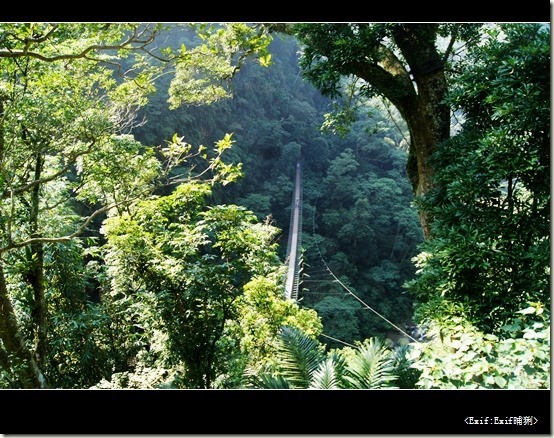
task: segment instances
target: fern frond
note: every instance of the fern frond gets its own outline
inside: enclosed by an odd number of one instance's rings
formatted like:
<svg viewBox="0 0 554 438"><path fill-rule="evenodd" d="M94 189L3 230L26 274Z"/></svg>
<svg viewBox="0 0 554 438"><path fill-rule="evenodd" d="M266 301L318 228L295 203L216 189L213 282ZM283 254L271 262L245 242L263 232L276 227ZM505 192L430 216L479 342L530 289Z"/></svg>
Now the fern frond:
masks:
<svg viewBox="0 0 554 438"><path fill-rule="evenodd" d="M353 358L347 364L345 380L348 382L348 387L354 389L374 389L386 387L390 388L393 387L392 383L396 378L394 373L395 367L394 359L384 343L377 338L370 338L367 342L361 345Z"/></svg>
<svg viewBox="0 0 554 438"><path fill-rule="evenodd" d="M322 354L320 348L320 344L315 340L309 337L297 328L286 326L282 328L280 341L278 345L277 354L280 372L291 385L296 388L307 388L310 384L313 374L318 367L322 359Z"/></svg>

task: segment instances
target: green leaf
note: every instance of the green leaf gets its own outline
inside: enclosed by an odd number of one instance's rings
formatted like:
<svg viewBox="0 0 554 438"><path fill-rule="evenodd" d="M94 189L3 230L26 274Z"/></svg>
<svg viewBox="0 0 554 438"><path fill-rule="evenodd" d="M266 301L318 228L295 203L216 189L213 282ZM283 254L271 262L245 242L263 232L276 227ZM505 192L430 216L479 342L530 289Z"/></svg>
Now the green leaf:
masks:
<svg viewBox="0 0 554 438"><path fill-rule="evenodd" d="M270 54L265 55L267 56L263 56L259 58L259 63L264 67L269 67L271 60L272 55Z"/></svg>
<svg viewBox="0 0 554 438"><path fill-rule="evenodd" d="M494 380L497 386L501 388L503 388L506 386L507 382L507 380L501 376L498 375L494 377Z"/></svg>
<svg viewBox="0 0 554 438"><path fill-rule="evenodd" d="M528 308L518 311L517 312L517 313L526 314L531 314L536 313L536 311L535 307L528 307Z"/></svg>

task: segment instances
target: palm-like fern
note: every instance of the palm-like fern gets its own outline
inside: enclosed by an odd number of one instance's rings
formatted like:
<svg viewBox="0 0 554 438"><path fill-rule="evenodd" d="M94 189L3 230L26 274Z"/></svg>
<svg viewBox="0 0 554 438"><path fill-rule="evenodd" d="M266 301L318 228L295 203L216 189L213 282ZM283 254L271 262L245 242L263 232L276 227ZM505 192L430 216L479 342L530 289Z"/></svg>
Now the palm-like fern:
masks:
<svg viewBox="0 0 554 438"><path fill-rule="evenodd" d="M309 388L314 389L340 389L343 385L343 377L345 362L343 357L335 353L331 353L321 362L313 374Z"/></svg>
<svg viewBox="0 0 554 438"><path fill-rule="evenodd" d="M357 389L374 389L386 387L392 387L391 383L397 378L394 374L395 363L390 351L383 342L376 338L371 338L357 348L356 353L348 363L346 370L345 380L347 381L348 388Z"/></svg>
<svg viewBox="0 0 554 438"><path fill-rule="evenodd" d="M414 389L417 387L417 383L422 372L421 371L411 367L413 361L407 357L410 350L409 344L397 346L393 351L393 354L395 362L395 372L398 377L396 383L400 389Z"/></svg>
<svg viewBox="0 0 554 438"><path fill-rule="evenodd" d="M254 379L250 379L254 387L270 389L284 388L337 389L343 388L354 389L373 389L387 387L393 387L392 383L396 378L394 357L382 341L376 338L371 338L358 346L352 354L342 354L336 350L325 355L321 344L298 329L291 327L283 327L276 358L278 364L274 370L266 369Z"/></svg>
<svg viewBox="0 0 554 438"><path fill-rule="evenodd" d="M292 388L307 388L310 384L313 375L319 366L323 359L322 349L316 340L309 337L297 328L291 327L283 327L281 333L281 341L278 347L279 368L282 374L290 383Z"/></svg>
<svg viewBox="0 0 554 438"><path fill-rule="evenodd" d="M273 389L290 389L291 387L288 381L283 376L279 375L273 375L268 372L266 374L262 372L259 376L251 376L249 380L251 384L254 388Z"/></svg>

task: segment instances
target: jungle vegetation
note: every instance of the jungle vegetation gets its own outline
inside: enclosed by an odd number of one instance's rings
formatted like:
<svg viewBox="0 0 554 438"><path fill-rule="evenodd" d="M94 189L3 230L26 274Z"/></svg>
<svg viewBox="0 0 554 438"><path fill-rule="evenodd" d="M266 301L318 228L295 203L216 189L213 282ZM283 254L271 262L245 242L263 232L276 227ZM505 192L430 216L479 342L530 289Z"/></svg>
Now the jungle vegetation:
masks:
<svg viewBox="0 0 554 438"><path fill-rule="evenodd" d="M0 388L168 388L177 389L242 388L401 389L476 388L531 389L550 388L550 26L536 23L470 24L194 23L1 23L0 34ZM303 172L302 280L297 301L284 297L285 263L296 161L301 160Z"/></svg>

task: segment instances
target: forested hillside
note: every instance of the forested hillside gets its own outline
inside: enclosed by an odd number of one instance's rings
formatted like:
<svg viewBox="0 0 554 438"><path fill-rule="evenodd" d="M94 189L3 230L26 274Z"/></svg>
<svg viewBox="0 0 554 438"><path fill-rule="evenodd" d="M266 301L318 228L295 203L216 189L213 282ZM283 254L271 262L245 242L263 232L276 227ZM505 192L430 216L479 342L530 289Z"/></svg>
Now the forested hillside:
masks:
<svg viewBox="0 0 554 438"><path fill-rule="evenodd" d="M268 220L280 230L278 238L280 259L285 260L296 161L301 158L303 169L303 199L304 223L302 236L304 252L304 281L301 293L303 306L315 309L324 322L324 334L347 343L397 330L363 306L331 277L324 263L361 299L385 317L404 327L411 323L412 300L402 285L414 275L411 261L422 238L416 211L411 205L413 195L406 177L406 131L394 124L382 103L377 99L368 107L364 118L356 123L347 136L322 131L321 127L333 103L301 76L298 60L299 44L291 37L275 37L269 47L273 63L269 69L251 61L243 67L233 80L233 98L205 106L186 106L170 111L166 105L168 82L140 113L148 122L134 131L137 139L145 144L162 144L170 132L178 132L191 142L198 144L211 144L227 132L232 132L235 142L231 159L242 164L243 178L217 193L216 202L239 204L251 210L261 221ZM166 135L158 131L162 126Z"/></svg>
<svg viewBox="0 0 554 438"><path fill-rule="evenodd" d="M550 388L550 26L530 23L480 24L322 23L264 24L2 23L0 33L0 388L128 389L259 389L266 388L431 389L462 388L541 389ZM296 162L302 165L301 230L301 269L298 301L284 294Z"/></svg>

